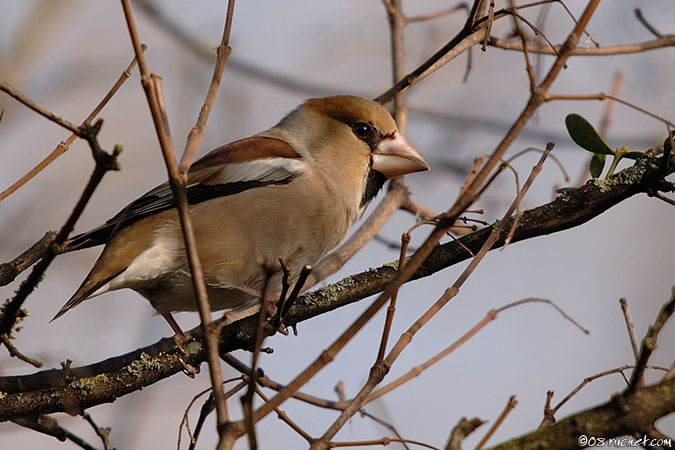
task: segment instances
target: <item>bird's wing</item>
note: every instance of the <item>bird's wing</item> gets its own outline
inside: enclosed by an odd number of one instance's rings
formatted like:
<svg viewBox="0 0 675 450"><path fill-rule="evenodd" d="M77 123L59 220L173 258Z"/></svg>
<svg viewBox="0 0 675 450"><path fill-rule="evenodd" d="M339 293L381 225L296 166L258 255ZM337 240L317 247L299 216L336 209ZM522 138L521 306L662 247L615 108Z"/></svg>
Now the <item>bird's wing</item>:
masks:
<svg viewBox="0 0 675 450"><path fill-rule="evenodd" d="M271 185L288 183L301 173L306 163L290 144L279 139L260 136L252 136L215 149L194 163L190 169L188 176L187 198L189 204L197 204L218 197L232 195L254 188ZM169 182L160 185L149 191L128 205L104 224L92 230L74 237L67 242L67 250L75 250L105 244L116 229L165 210L175 207L174 199Z"/></svg>

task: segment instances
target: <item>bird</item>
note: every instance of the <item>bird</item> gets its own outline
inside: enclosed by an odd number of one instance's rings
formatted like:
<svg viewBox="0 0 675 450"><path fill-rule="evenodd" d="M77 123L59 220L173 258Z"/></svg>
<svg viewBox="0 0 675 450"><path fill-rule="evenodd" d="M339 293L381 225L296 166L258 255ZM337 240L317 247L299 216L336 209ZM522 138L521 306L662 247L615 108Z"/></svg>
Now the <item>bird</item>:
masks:
<svg viewBox="0 0 675 450"><path fill-rule="evenodd" d="M378 103L360 97L340 95L308 99L268 130L214 149L191 165L188 173L187 198L209 300L213 310L242 310L260 303L267 282L274 297L281 292L283 270L287 270L294 280L306 264L313 265L343 240L350 227L364 212L367 206L388 179L429 169L427 162L399 131L390 113ZM171 188L167 182L142 195L101 226L72 238L66 243L69 251L105 244L93 267L74 294L54 316L55 320L84 301L114 290L129 288L143 296L157 312L165 317L177 335L182 333L170 313L197 309L180 223Z"/></svg>

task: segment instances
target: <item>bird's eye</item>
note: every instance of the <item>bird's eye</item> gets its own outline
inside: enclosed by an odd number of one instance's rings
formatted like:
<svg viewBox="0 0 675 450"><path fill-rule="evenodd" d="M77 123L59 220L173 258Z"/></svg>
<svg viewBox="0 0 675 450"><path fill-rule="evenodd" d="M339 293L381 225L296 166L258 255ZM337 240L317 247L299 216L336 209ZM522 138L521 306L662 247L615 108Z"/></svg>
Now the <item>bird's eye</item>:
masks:
<svg viewBox="0 0 675 450"><path fill-rule="evenodd" d="M365 123L357 123L352 126L353 133L360 139L364 140L369 138L372 133L372 127Z"/></svg>

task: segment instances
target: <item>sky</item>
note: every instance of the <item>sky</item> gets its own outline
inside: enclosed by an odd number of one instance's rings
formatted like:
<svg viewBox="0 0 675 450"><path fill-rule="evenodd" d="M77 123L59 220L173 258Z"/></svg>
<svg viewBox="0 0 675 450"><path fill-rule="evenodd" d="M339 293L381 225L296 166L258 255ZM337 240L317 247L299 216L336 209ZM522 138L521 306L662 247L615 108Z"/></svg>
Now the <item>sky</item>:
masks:
<svg viewBox="0 0 675 450"><path fill-rule="evenodd" d="M544 304L530 304L507 310L454 353L392 393L365 408L393 425L402 436L442 448L452 427L464 416L494 421L512 394L520 402L491 440L491 445L537 428L548 389L560 400L587 376L634 362L618 300L627 297L639 339L671 294L675 245L673 207L639 194L578 228L520 243L490 253L454 299L415 338L390 371L385 383L420 364L466 332L491 309L528 296L549 299L592 332L587 336ZM199 153L268 128L307 97L325 93L349 93L373 98L391 86L389 37L385 9L380 1L250 1L237 3L231 39L232 53ZM24 1L0 0L0 76L40 103L76 123L87 115L134 56L119 3L100 0ZM405 94L410 110L406 136L429 161L432 171L405 177L414 200L437 212L449 209L475 157L491 152L527 101L529 89L522 53L489 47L485 53L474 47L466 82L467 55L459 57ZM15 344L51 368L68 359L81 366L148 345L172 332L135 291L116 291L87 302L51 324L49 320L78 286L99 254L97 248L59 256L26 306L31 312ZM99 225L135 198L167 178L137 71L104 110L101 141L105 148L122 143L121 172L107 174L75 229L78 233ZM49 231L61 227L94 167L87 146L78 142L63 156L0 205L0 262L9 261ZM617 71L624 75L619 97L672 121L675 60L672 47L634 55L571 58L550 91L560 94L591 94L609 91ZM100 426L112 427L111 441L116 448L175 448L182 414L193 396L210 385L205 365L195 381L180 375L89 411ZM209 83L213 64L193 53L134 3L137 24L151 71L162 75L171 129L177 149L182 149ZM0 98L0 190L11 185L69 134L3 94ZM300 324L298 336L275 336L265 341L275 352L260 359L266 374L284 384L328 346L370 303L366 300ZM575 111L597 126L606 105L594 100L545 104L509 150L509 154L555 141L555 153L575 181L588 162L588 154L574 145L564 130L564 116ZM602 2L587 30L604 47L653 39L632 12L635 7L662 33L672 33L675 11L670 0ZM384 315L380 314L302 391L335 400L334 386L341 380L349 397L358 391L375 356ZM225 10L224 2L173 0L159 4L161 13L211 49L220 41ZM400 293L391 339L396 339L457 278L465 263L405 286ZM606 139L610 146L642 150L662 143L667 131L661 123L624 106L616 106ZM405 30L406 71L411 71L454 36L464 21L461 13L427 22L411 24ZM605 401L626 386L619 375L592 382L560 410L558 419ZM70 448L74 447L11 424L0 424L2 448ZM328 282L395 260L399 252L373 241ZM304 441L272 415L259 424L260 448L305 448ZM313 436L321 435L337 414L290 400L282 408ZM559 170L550 160L524 200L523 210L551 201L555 189L566 184ZM516 187L505 173L475 206L488 210L482 220L495 221L509 205ZM390 433L367 418L354 416L336 437L336 441L377 439ZM574 24L556 3L543 30L552 43L561 43ZM675 325L665 327L651 364L669 367L675 358ZM398 212L379 234L392 242L416 222L408 212ZM82 418L56 414L61 424L98 446L97 438ZM403 1L409 17L447 8L447 1ZM32 373L25 364L1 353L1 375ZM522 181L540 156L531 152L514 163ZM216 440L212 416L197 448L211 448ZM197 314L183 313L176 317L185 329L198 324ZM494 25L493 35L507 37L511 22L503 21ZM658 425L663 432L675 435L675 419L671 416ZM431 229L423 226L414 232L412 246L419 245ZM569 0L567 5L577 18L586 2ZM0 289L6 299L19 286L16 282ZM465 445L474 446L485 431L485 425ZM544 72L554 59L545 56L540 62ZM229 407L238 414L240 402L235 397ZM236 356L248 363L250 354L236 351ZM224 378L238 376L224 365ZM534 23L537 10L523 13ZM199 402L189 416L195 424Z"/></svg>

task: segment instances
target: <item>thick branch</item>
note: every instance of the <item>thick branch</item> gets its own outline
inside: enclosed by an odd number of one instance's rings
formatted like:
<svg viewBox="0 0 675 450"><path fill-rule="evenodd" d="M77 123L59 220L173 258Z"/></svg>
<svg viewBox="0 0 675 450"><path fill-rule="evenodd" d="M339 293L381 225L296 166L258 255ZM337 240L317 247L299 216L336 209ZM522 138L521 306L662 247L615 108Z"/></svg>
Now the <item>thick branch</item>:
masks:
<svg viewBox="0 0 675 450"><path fill-rule="evenodd" d="M30 375L0 378L0 392L5 394L0 405L0 420L61 411L79 410L114 400L119 397L152 384L162 379L182 371L183 367L175 353L167 352L174 347L172 339L164 339L150 346L88 366L70 369L67 379L64 370L47 370ZM578 189L566 192L550 203L524 212L520 215L519 226L511 243L564 230L583 224L624 200L638 193L659 190L672 190L672 186L661 178L664 174L661 158L644 158L633 167L623 170L609 180L590 182ZM286 325L292 325L380 292L396 273L396 262L345 278L322 289L305 294L296 301L285 319ZM428 276L471 257L462 246L477 251L490 233L492 227L487 227L460 239L438 246L414 275L414 279ZM221 352L227 352L240 348L251 349L254 343L257 320L255 316L243 320L223 329L220 340ZM185 345L187 363L196 364L205 361L206 352L199 342L191 341ZM671 155L666 176L675 172L675 156ZM505 231L492 248L499 248L507 236Z"/></svg>
<svg viewBox="0 0 675 450"><path fill-rule="evenodd" d="M559 448L582 448L594 443L600 446L599 437L606 440L622 436L629 436L651 428L658 419L675 411L675 379L669 379L648 387L639 389L632 395L625 393L615 396L609 402L575 414L547 427L540 428L535 431L492 448L491 450ZM584 438L595 438L595 441L588 441L584 444ZM621 445L611 445L611 447L618 447ZM657 436L646 436L653 439Z"/></svg>

